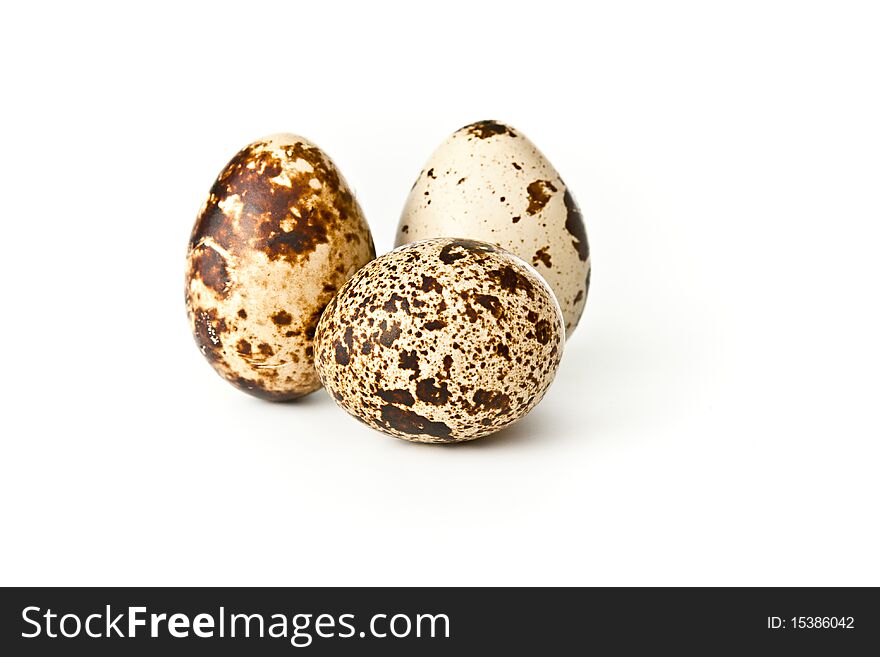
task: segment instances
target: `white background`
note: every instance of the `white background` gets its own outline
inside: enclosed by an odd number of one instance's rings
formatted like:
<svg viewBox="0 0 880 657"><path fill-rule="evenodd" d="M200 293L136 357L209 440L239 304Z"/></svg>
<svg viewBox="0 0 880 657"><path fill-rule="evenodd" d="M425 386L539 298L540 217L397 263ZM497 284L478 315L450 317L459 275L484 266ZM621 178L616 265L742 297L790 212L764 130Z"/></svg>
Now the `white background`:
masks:
<svg viewBox="0 0 880 657"><path fill-rule="evenodd" d="M871 2L542 3L221 3L8 5L2 11L2 158L2 451L0 455L0 584L151 585L513 584L678 585L879 585L880 281L880 22ZM216 174L242 145L274 131L298 132L326 149L351 183L370 221L379 253L389 250L404 197L432 149L459 126L488 117L511 123L535 141L574 189L586 218L595 272L584 319L568 345L557 379L544 401L522 423L490 439L455 447L419 446L374 433L337 409L323 390L294 404L275 405L247 397L221 380L198 354L183 307L183 260L194 217Z"/></svg>

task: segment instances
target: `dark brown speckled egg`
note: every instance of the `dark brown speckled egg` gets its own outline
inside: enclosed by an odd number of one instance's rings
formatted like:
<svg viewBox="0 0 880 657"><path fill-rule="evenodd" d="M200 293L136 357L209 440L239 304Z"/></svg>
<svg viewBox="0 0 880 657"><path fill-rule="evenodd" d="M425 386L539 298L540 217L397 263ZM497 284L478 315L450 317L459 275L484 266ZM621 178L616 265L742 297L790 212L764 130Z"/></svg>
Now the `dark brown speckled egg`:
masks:
<svg viewBox="0 0 880 657"><path fill-rule="evenodd" d="M371 234L363 213L342 175L325 153L302 137L279 133L248 145L233 157L217 178L197 218L189 244L186 269L186 307L192 331L202 353L220 375L241 390L268 400L291 400L321 387L314 365L313 342L315 329L324 307L347 279L375 256Z"/></svg>
<svg viewBox="0 0 880 657"><path fill-rule="evenodd" d="M560 308L550 288L532 267L507 251L483 242L441 237L409 244L377 258L358 271L326 308L316 331L316 365L323 384L342 408L372 428L414 442L447 443L477 439L503 429L525 416L542 398L555 376L562 353L565 331Z"/></svg>

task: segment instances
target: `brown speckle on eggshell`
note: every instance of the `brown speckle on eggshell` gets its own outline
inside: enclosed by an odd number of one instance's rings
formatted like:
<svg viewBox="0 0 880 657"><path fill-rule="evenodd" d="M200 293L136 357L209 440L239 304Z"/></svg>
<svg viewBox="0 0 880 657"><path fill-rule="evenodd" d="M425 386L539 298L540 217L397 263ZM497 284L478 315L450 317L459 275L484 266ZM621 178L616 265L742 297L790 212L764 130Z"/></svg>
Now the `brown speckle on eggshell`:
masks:
<svg viewBox="0 0 880 657"><path fill-rule="evenodd" d="M341 285L358 269L375 256L372 238L360 207L336 166L318 147L297 135L279 134L251 143L234 156L218 177L198 215L189 243L186 272L186 308L198 347L218 373L235 386L265 400L290 400L309 393L321 386L312 360L314 331L323 309Z"/></svg>
<svg viewBox="0 0 880 657"><path fill-rule="evenodd" d="M557 370L565 341L561 311L549 287L529 265L505 250L483 242L442 237L409 244L377 258L355 274L328 305L317 327L315 361L323 384L341 407L369 426L399 438L417 442L446 443L470 440L489 435L518 421L542 399Z"/></svg>

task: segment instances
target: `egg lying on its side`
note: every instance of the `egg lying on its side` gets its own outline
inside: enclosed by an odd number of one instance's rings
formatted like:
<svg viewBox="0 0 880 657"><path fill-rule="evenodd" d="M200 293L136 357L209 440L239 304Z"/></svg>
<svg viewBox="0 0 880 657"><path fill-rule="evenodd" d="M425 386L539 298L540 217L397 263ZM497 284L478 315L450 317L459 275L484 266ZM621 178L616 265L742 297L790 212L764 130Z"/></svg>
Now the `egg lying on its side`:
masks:
<svg viewBox="0 0 880 657"><path fill-rule="evenodd" d="M198 216L189 243L186 272L186 307L191 327L200 350L218 373L241 390L265 399L288 400L307 394L321 387L313 359L313 335L323 309L346 279L375 256L371 234L359 205L336 166L318 147L296 135L278 134L250 144L233 157L216 180Z"/></svg>
<svg viewBox="0 0 880 657"><path fill-rule="evenodd" d="M398 227L396 245L439 236L460 237L490 242L507 249L535 267L553 289L563 313L567 334L571 334L580 319L587 297L590 280L590 253L582 215L572 194L548 160L520 131L494 121L481 121L460 129L441 144L429 159L407 198Z"/></svg>
<svg viewBox="0 0 880 657"><path fill-rule="evenodd" d="M556 374L563 347L564 331L560 310L550 288L530 266L508 252L486 243L460 239L439 238L403 246L372 261L352 277L325 309L316 333L316 365L324 385L343 409L373 428L410 441L444 443L476 439L505 428L525 416L542 398Z"/></svg>

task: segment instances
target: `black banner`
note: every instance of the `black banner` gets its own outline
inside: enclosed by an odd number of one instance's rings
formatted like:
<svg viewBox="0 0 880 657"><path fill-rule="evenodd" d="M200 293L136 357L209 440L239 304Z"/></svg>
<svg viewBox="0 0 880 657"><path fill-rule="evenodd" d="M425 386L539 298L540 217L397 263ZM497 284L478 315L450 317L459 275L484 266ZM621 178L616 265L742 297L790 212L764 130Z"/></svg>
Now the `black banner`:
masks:
<svg viewBox="0 0 880 657"><path fill-rule="evenodd" d="M877 589L811 588L697 588L649 589L517 588L483 589L443 588L200 588L8 588L0 591L0 654L11 655L149 655L235 654L262 655L306 654L329 655L369 653L439 655L510 651L514 654L562 654L598 650L625 653L646 648L676 654L713 654L720 650L740 650L755 654L865 654L880 647L880 601Z"/></svg>

